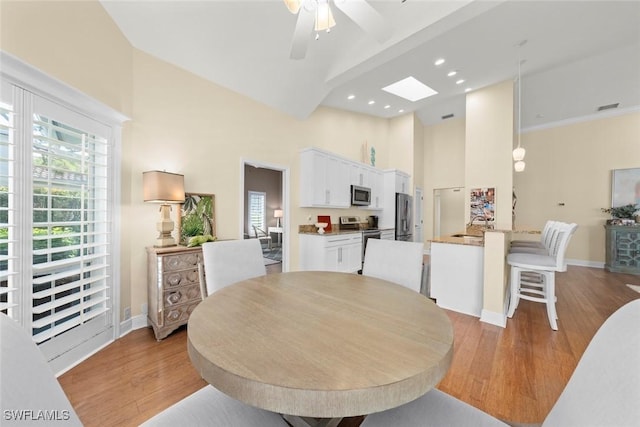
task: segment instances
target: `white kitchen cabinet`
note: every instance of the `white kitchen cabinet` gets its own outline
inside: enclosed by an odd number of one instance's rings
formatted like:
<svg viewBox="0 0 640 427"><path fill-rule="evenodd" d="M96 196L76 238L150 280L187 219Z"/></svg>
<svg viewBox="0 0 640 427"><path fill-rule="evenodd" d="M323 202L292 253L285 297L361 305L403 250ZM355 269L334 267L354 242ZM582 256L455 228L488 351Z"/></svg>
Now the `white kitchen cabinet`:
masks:
<svg viewBox="0 0 640 427"><path fill-rule="evenodd" d="M484 248L481 246L431 242L430 263L430 298L435 299L437 306L450 310L477 317L482 316L484 284L483 278L484 266Z"/></svg>
<svg viewBox="0 0 640 427"><path fill-rule="evenodd" d="M353 233L329 235L309 234L300 234L300 262L301 270L312 271L329 271L353 273L361 269L362 245L362 237L360 232Z"/></svg>
<svg viewBox="0 0 640 427"><path fill-rule="evenodd" d="M369 169L366 164L355 162L350 163L350 184L365 187L370 187L370 173Z"/></svg>
<svg viewBox="0 0 640 427"><path fill-rule="evenodd" d="M392 181L395 193L411 194L411 189L409 183L410 175L406 173L399 170L387 170L385 172Z"/></svg>
<svg viewBox="0 0 640 427"><path fill-rule="evenodd" d="M371 189L371 204L366 209L373 210L382 210L384 206L384 175L383 171L373 168L369 169L369 186Z"/></svg>
<svg viewBox="0 0 640 427"><path fill-rule="evenodd" d="M301 191L300 202L301 207L313 207L346 208L350 207L350 190L349 183L350 161L316 149L308 149L301 152L300 193Z"/></svg>

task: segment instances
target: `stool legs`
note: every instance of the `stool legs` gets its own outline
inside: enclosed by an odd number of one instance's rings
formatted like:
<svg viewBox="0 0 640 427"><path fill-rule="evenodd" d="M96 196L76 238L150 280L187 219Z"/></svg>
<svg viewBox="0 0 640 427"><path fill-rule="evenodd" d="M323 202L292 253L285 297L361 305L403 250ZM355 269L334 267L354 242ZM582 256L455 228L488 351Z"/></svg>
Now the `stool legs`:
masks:
<svg viewBox="0 0 640 427"><path fill-rule="evenodd" d="M557 314L555 306L556 299L555 294L555 272L551 271L539 271L520 268L521 267L511 266L510 283L510 298L507 316L512 319L521 298L531 301L545 303L549 322L552 330L558 330L557 321Z"/></svg>

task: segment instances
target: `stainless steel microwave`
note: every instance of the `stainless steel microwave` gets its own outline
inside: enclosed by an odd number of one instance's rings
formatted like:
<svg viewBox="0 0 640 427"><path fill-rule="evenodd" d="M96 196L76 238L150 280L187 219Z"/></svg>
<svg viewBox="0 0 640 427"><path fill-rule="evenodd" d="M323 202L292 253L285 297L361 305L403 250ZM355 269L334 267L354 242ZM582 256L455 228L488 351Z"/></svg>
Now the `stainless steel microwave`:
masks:
<svg viewBox="0 0 640 427"><path fill-rule="evenodd" d="M351 205L356 206L369 206L371 202L371 190L370 188L353 185L351 185Z"/></svg>

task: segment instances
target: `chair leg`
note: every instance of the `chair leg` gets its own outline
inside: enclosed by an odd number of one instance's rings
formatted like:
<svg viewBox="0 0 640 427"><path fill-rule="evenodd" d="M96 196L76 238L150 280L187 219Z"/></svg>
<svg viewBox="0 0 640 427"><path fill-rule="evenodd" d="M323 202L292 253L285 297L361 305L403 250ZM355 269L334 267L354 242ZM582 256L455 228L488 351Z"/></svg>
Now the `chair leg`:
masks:
<svg viewBox="0 0 640 427"><path fill-rule="evenodd" d="M547 311L548 316L550 325L553 330L558 330L557 321L557 314L555 306L556 297L555 296L555 276L554 272L549 272L546 276L546 286L545 291Z"/></svg>
<svg viewBox="0 0 640 427"><path fill-rule="evenodd" d="M520 275L520 270L516 267L511 267L510 282L510 299L508 312L507 317L512 318L517 307L519 302Z"/></svg>

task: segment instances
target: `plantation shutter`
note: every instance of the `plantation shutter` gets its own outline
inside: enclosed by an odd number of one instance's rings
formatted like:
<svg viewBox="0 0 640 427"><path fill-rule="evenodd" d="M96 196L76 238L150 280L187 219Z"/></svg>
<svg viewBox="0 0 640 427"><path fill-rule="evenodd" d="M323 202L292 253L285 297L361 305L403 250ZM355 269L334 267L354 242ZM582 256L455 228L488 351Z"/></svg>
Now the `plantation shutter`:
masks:
<svg viewBox="0 0 640 427"><path fill-rule="evenodd" d="M252 225L265 231L266 213L266 193L260 192L248 191L249 217L249 228L252 233Z"/></svg>
<svg viewBox="0 0 640 427"><path fill-rule="evenodd" d="M109 207L109 144L106 136L111 131L99 123L60 108L60 106L43 99L35 99L32 127L32 193L33 197L32 240L33 269L32 324L34 340L41 343L71 329L97 319L100 324L105 323L102 315L109 310L110 256L109 250L111 222Z"/></svg>
<svg viewBox="0 0 640 427"><path fill-rule="evenodd" d="M17 263L17 248L15 206L15 193L16 193L14 176L15 164L15 115L12 96L13 88L5 82L2 82L2 86L0 102L0 311L4 311L12 317L16 317L19 306L19 282Z"/></svg>

